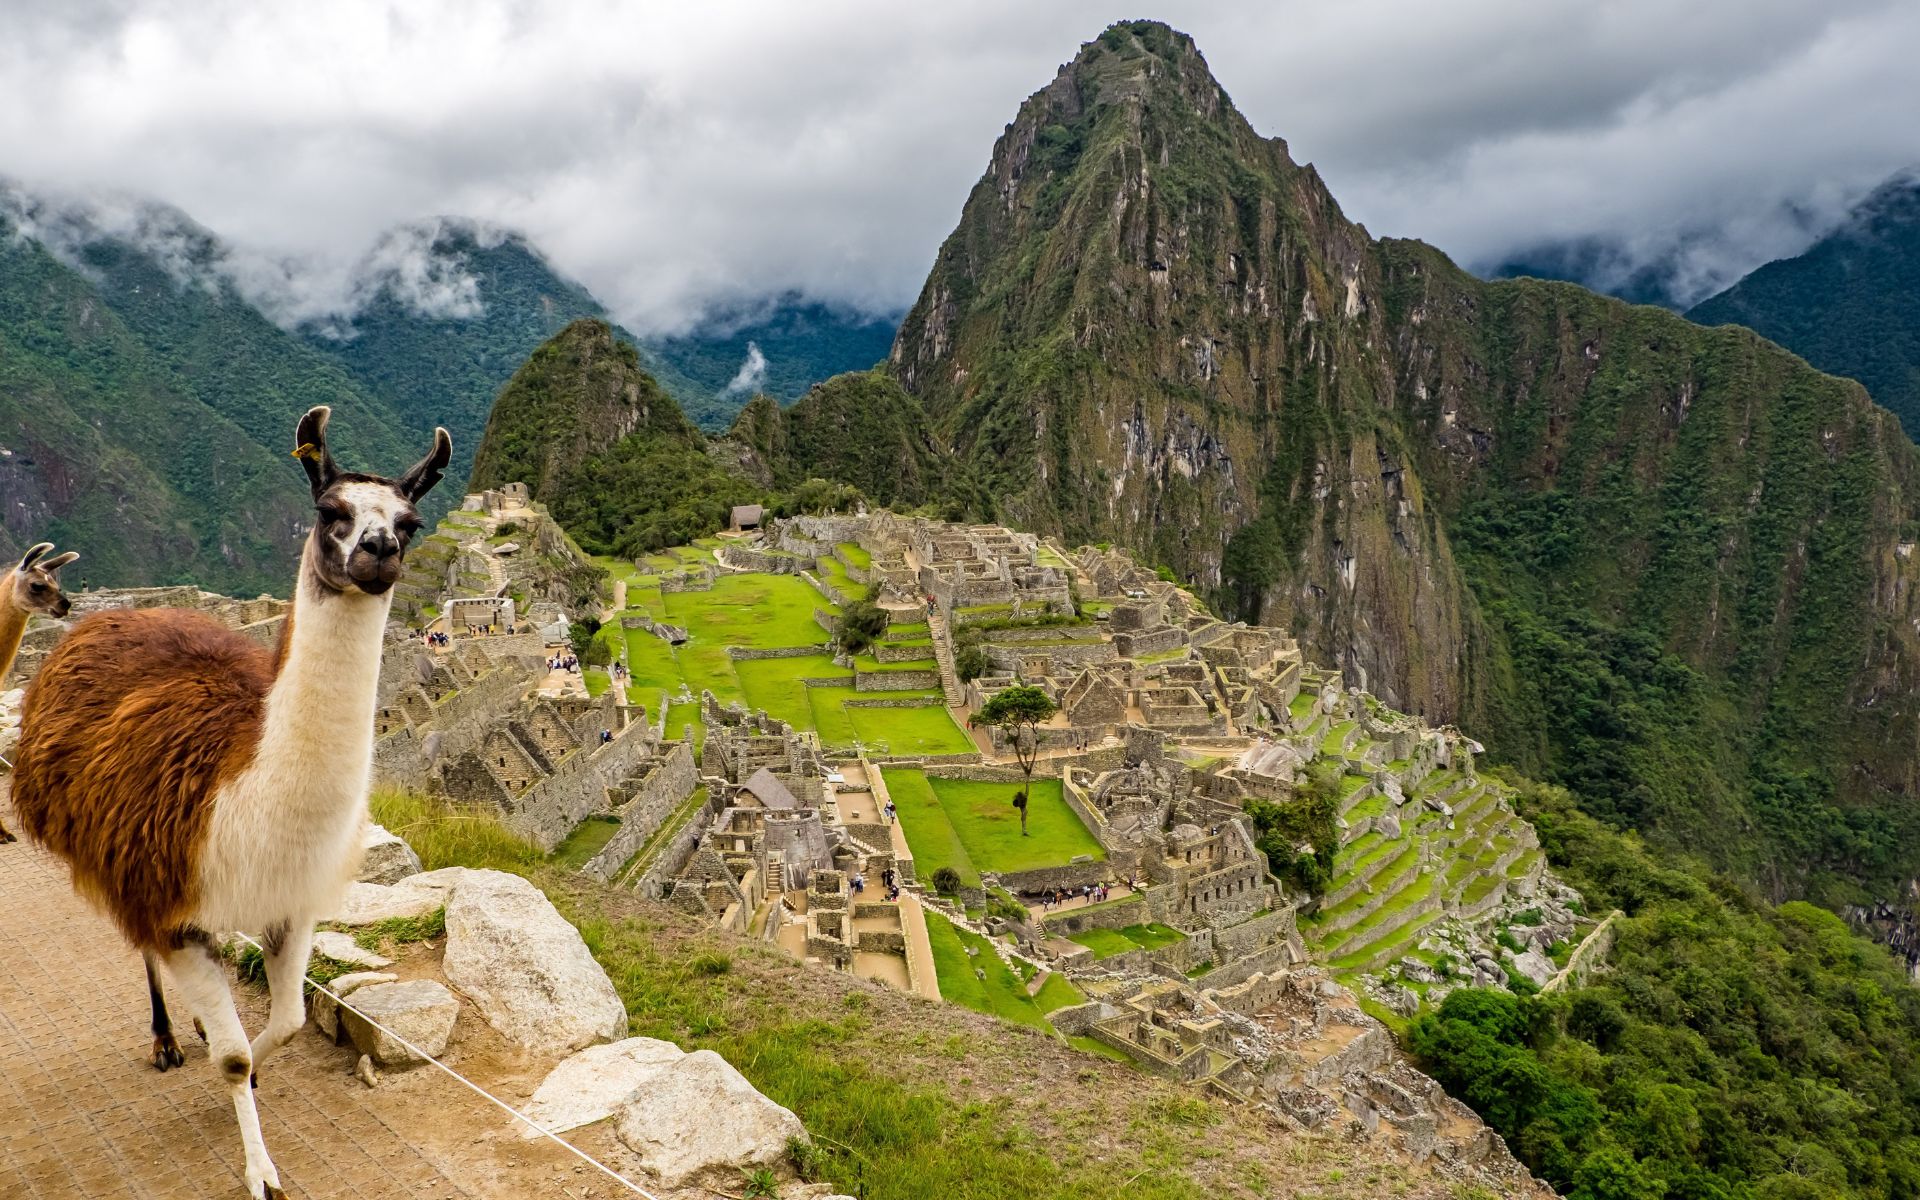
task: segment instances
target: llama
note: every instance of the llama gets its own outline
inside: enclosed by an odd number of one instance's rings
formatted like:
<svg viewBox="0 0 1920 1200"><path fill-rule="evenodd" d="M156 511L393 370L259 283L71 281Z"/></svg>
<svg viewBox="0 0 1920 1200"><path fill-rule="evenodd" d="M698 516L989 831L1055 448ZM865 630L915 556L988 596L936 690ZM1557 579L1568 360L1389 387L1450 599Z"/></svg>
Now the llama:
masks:
<svg viewBox="0 0 1920 1200"><path fill-rule="evenodd" d="M60 590L57 577L59 570L79 557L76 552L66 552L43 561L43 556L54 548L52 543L42 542L30 548L15 567L0 579L0 680L13 664L30 618L35 612L62 619L70 611L71 602ZM16 838L0 822L0 844L12 843Z"/></svg>
<svg viewBox="0 0 1920 1200"><path fill-rule="evenodd" d="M274 652L196 612L160 609L110 611L87 617L51 653L26 695L13 799L24 832L71 864L75 888L102 910L146 958L154 1007L154 1065L161 1070L184 1062L168 1024L153 967L159 961L192 1011L228 1087L245 1149L247 1186L253 1200L285 1196L263 1140L252 1088L258 1067L306 1021L302 987L315 921L336 910L358 864L371 772L377 677L392 594L410 539L422 524L414 505L440 480L452 454L449 434L438 428L430 453L397 479L340 471L326 444L329 409L321 405L300 419L295 440L319 516L302 549L295 599ZM232 929L259 933L272 1000L266 1027L249 1043L238 1015L213 933Z"/></svg>

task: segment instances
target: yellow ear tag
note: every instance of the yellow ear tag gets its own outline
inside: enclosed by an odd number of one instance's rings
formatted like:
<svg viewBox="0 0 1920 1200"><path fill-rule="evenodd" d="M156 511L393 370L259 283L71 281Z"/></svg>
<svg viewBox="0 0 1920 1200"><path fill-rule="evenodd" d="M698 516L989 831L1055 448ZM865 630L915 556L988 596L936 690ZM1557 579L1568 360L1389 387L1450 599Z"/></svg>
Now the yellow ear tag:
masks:
<svg viewBox="0 0 1920 1200"><path fill-rule="evenodd" d="M291 456L297 459L308 459L318 462L320 458L320 454L316 445L312 443L304 443L291 452Z"/></svg>

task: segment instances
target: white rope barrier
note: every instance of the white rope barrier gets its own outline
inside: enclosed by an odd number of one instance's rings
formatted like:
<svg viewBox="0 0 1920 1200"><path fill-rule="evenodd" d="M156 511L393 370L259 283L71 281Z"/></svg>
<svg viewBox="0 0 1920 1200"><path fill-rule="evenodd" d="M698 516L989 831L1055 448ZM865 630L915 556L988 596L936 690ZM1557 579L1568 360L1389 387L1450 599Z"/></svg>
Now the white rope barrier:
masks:
<svg viewBox="0 0 1920 1200"><path fill-rule="evenodd" d="M645 1200L659 1200L654 1195L544 1127L445 1064L393 1030L352 1005L349 1001L306 974L305 981L347 1011L351 1012L401 1045L409 1051L440 1070L540 1135L546 1138ZM236 933L238 937L265 955L265 948L246 933Z"/></svg>

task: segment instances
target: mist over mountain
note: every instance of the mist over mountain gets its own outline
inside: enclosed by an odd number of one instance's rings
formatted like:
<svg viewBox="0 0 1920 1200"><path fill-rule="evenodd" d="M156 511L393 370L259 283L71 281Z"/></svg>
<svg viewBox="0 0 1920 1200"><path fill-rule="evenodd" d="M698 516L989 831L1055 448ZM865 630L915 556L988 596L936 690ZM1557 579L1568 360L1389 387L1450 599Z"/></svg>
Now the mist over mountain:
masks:
<svg viewBox="0 0 1920 1200"><path fill-rule="evenodd" d="M1722 292L1689 309L1686 316L1704 325L1741 324L1801 355L1820 369L1859 380L1876 401L1898 414L1910 434L1920 433L1920 168L1896 174L1864 199L1842 224L1799 255L1766 264Z"/></svg>

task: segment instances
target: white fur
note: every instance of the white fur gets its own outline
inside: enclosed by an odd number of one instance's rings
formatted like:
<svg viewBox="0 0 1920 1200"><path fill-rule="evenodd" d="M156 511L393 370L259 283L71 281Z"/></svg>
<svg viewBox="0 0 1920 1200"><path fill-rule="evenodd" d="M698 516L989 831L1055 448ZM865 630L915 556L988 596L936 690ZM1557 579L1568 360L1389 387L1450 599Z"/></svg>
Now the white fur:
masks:
<svg viewBox="0 0 1920 1200"><path fill-rule="evenodd" d="M254 762L216 794L201 862L200 908L192 922L203 929L260 931L281 921L308 925L338 908L358 853L370 781L378 669L392 593L372 597L353 589L336 595L314 585L311 571L303 571L293 611L292 645L266 701L264 727Z"/></svg>
<svg viewBox="0 0 1920 1200"><path fill-rule="evenodd" d="M369 532L380 531L395 534L395 522L411 507L390 487L383 484L358 482L339 485L338 496L355 514L350 530L339 542L344 552L352 550Z"/></svg>

